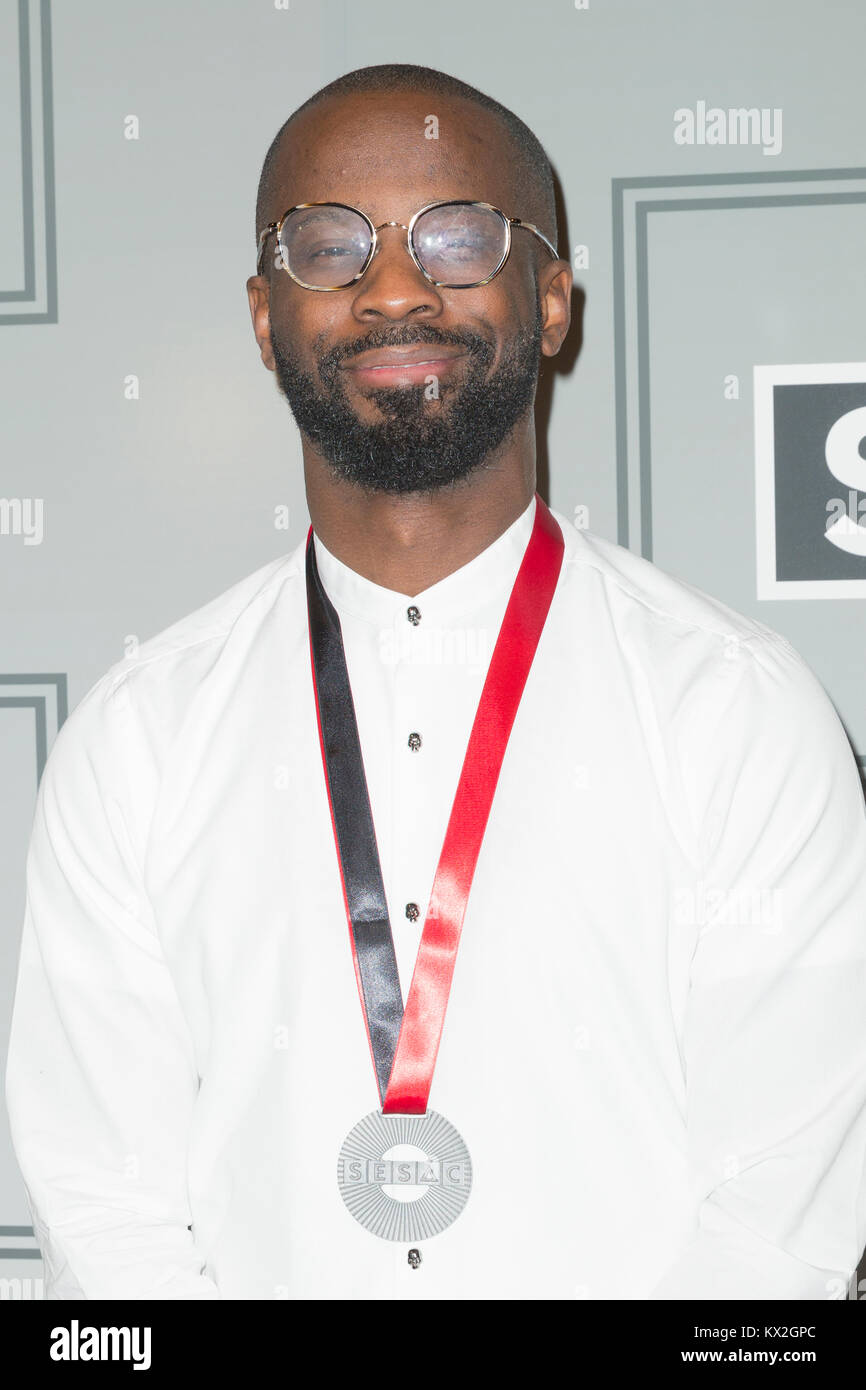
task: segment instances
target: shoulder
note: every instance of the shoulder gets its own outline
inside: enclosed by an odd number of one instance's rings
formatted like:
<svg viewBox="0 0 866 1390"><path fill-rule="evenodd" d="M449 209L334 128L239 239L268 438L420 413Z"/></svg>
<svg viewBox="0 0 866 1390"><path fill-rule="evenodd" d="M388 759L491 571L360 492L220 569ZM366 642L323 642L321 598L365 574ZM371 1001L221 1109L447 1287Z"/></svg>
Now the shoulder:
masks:
<svg viewBox="0 0 866 1390"><path fill-rule="evenodd" d="M199 691L212 673L217 680L221 661L235 644L240 648L267 620L267 615L285 592L292 594L303 584L304 541L291 553L265 565L139 645L133 653L115 662L89 687L57 734L45 770L48 781L88 771L90 777L112 782L133 768L143 777L145 763L157 763Z"/></svg>
<svg viewBox="0 0 866 1390"><path fill-rule="evenodd" d="M580 530L562 514L553 512L563 531L566 544L565 562L576 576L606 592L615 605L632 619L655 629L665 628L680 637L688 630L712 639L739 638L743 641L777 639L778 635L765 625L738 612L707 593L670 574L652 562L622 546L588 531Z"/></svg>
<svg viewBox="0 0 866 1390"><path fill-rule="evenodd" d="M157 678L162 678L172 670L181 670L186 663L194 667L199 659L208 660L208 655L230 643L238 632L261 621L284 587L303 575L304 542L290 554L270 562L236 583L219 595L139 645L133 654L116 663L102 678L112 691L152 667Z"/></svg>
<svg viewBox="0 0 866 1390"><path fill-rule="evenodd" d="M853 764L852 753L831 700L809 665L786 638L764 623L743 614L621 546L578 528L557 512L565 540L569 582L575 586L578 617L585 616L598 639L602 622L632 680L686 756L698 756L707 768L719 757L740 756L757 741L768 761L779 760L778 772L795 760L815 766L824 759Z"/></svg>

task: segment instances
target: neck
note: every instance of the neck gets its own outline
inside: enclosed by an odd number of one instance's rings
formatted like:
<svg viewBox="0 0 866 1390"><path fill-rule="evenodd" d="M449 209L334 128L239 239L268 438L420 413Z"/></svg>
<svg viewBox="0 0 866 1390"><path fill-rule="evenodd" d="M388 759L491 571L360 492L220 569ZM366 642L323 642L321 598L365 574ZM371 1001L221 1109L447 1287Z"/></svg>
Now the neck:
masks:
<svg viewBox="0 0 866 1390"><path fill-rule="evenodd" d="M509 460L498 461L454 485L429 494L374 494L335 477L324 462L305 451L304 463L308 506L313 529L326 548L347 566L378 585L413 597L464 565L493 543L527 508L536 490L534 449Z"/></svg>

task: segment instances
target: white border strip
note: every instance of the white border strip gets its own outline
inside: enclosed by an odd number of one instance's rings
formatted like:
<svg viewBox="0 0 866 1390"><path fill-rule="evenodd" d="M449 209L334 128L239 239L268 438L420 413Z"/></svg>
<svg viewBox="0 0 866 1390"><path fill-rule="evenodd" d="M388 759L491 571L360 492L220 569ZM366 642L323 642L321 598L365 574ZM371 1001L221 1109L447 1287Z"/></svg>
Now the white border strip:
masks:
<svg viewBox="0 0 866 1390"><path fill-rule="evenodd" d="M866 362L839 363L755 365L753 371L756 515L757 600L848 599L866 599L866 580L832 580L781 581L776 578L775 480L773 391L774 385L795 384L853 383L866 382Z"/></svg>

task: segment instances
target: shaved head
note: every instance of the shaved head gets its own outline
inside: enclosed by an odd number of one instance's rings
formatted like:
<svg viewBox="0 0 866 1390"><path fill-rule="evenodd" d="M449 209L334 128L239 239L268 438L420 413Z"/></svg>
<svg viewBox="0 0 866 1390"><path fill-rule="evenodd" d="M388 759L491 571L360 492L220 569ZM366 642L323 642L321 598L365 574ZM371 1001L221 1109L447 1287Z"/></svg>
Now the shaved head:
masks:
<svg viewBox="0 0 866 1390"><path fill-rule="evenodd" d="M507 107L468 84L438 70L410 64L387 64L366 67L345 74L313 94L287 118L273 139L265 157L260 176L256 205L256 239L263 228L285 212L282 173L285 149L293 131L303 128L303 118L316 108L345 97L366 95L377 97L409 92L450 99L459 119L461 136L472 137L473 111L487 113L483 131L490 131L490 116L494 118L496 138L507 153L515 206L504 211L535 223L556 246L557 226L553 176L549 160L540 142L526 124ZM478 129L478 159L485 159L485 143ZM447 119L439 138L448 141ZM434 107L431 114L439 114Z"/></svg>

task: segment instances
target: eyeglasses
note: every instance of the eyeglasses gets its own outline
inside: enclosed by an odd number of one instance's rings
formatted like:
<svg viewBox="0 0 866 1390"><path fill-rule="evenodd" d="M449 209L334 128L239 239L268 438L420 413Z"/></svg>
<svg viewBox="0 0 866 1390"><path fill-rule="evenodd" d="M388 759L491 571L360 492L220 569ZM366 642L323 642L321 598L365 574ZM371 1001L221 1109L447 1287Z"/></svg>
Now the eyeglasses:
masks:
<svg viewBox="0 0 866 1390"><path fill-rule="evenodd" d="M554 259L559 259L557 249L537 227L520 219L510 217L486 202L458 200L430 203L416 212L408 225L389 221L377 226L362 211L342 203L320 202L295 205L263 230L258 239L257 273L261 275L265 241L273 231L277 236L276 266L283 268L303 288L328 292L347 288L361 279L379 248L378 231L385 227L399 227L407 231L407 249L414 263L423 276L436 287L469 289L488 284L503 268L511 252L512 228L524 228L540 240Z"/></svg>

